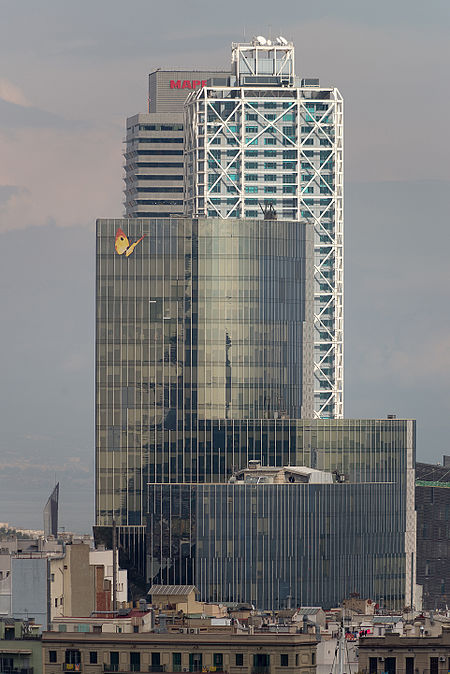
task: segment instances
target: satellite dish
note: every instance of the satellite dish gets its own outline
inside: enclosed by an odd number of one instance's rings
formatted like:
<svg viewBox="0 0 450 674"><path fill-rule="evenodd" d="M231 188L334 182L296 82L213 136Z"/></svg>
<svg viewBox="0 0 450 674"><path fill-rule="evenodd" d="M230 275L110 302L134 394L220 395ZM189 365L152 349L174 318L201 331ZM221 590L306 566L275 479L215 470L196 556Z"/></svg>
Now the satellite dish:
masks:
<svg viewBox="0 0 450 674"><path fill-rule="evenodd" d="M269 38L266 42L267 45L272 45L272 42Z"/></svg>
<svg viewBox="0 0 450 674"><path fill-rule="evenodd" d="M282 36L279 36L278 39L280 43L280 44L287 45L288 43L287 39Z"/></svg>
<svg viewBox="0 0 450 674"><path fill-rule="evenodd" d="M266 38L263 36L257 36L256 40L258 41L260 45L265 45L267 42Z"/></svg>

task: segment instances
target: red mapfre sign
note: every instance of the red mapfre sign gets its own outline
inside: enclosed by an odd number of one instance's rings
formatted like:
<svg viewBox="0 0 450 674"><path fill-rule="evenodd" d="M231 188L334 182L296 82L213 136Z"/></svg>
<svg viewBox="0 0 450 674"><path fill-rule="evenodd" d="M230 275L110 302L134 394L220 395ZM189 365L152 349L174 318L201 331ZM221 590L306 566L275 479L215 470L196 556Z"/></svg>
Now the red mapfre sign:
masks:
<svg viewBox="0 0 450 674"><path fill-rule="evenodd" d="M202 87L206 86L207 81L205 80L200 81L200 80L170 80L170 89L195 89L198 87Z"/></svg>

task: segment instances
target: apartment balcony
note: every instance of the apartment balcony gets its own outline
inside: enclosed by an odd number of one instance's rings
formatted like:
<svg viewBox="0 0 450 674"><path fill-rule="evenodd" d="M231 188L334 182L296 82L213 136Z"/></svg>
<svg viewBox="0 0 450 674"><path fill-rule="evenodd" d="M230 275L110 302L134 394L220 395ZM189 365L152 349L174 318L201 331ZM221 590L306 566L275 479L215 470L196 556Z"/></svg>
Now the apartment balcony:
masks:
<svg viewBox="0 0 450 674"><path fill-rule="evenodd" d="M62 664L63 672L81 672L82 668L81 667L81 663L64 663Z"/></svg>

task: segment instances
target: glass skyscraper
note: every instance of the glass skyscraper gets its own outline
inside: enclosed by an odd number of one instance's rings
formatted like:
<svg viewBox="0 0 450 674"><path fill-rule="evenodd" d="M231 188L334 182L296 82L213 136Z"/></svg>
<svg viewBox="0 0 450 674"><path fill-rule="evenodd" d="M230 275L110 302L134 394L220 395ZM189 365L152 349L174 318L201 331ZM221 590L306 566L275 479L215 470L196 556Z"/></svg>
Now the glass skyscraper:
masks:
<svg viewBox="0 0 450 674"><path fill-rule="evenodd" d="M96 366L97 524L144 525L147 482L199 482L225 479L231 467L206 432L211 420L238 420L312 417L312 388L312 237L309 227L292 221L193 219L175 219L99 220L97 224L97 333Z"/></svg>
<svg viewBox="0 0 450 674"><path fill-rule="evenodd" d="M233 43L231 76L227 83L211 78L205 86L191 94L186 106L185 127L186 146L185 169L186 211L189 215L216 218L256 218L262 207L272 204L279 219L308 222L314 229L314 375L315 403L314 416L324 418L343 418L343 103L341 93L335 87L321 87L318 80L298 79L294 71L294 45L281 37L271 41L260 37L247 44Z"/></svg>

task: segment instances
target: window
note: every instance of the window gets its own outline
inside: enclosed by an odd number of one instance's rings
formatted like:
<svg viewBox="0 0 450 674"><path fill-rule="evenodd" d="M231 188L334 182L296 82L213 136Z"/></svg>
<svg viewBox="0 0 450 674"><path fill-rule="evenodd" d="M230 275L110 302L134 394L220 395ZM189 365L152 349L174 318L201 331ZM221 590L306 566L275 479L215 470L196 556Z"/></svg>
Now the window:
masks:
<svg viewBox="0 0 450 674"><path fill-rule="evenodd" d="M405 674L414 674L414 658L412 657L406 657L405 659L406 669Z"/></svg>
<svg viewBox="0 0 450 674"><path fill-rule="evenodd" d="M172 654L172 662L173 672L181 672L181 653L179 652L175 652L173 653Z"/></svg>
<svg viewBox="0 0 450 674"><path fill-rule="evenodd" d="M277 169L277 163L275 162L265 162L264 164L264 168L267 169Z"/></svg>
<svg viewBox="0 0 450 674"><path fill-rule="evenodd" d="M49 653L49 662L52 663L56 663L57 661L57 651L53 650L50 650Z"/></svg>
<svg viewBox="0 0 450 674"><path fill-rule="evenodd" d="M246 186L245 188L245 192L248 193L257 193L258 191L258 187L256 186Z"/></svg>
<svg viewBox="0 0 450 674"><path fill-rule="evenodd" d="M245 152L245 156L248 157L257 157L258 155L258 151L256 150L246 150Z"/></svg>
<svg viewBox="0 0 450 674"><path fill-rule="evenodd" d="M385 659L384 670L386 674L396 674L396 658L394 657L388 657L386 658ZM437 671L433 673L431 670L430 674L437 674ZM437 657L436 660L438 660Z"/></svg>
<svg viewBox="0 0 450 674"><path fill-rule="evenodd" d="M235 656L235 666L240 666L238 667L244 666L243 657L243 653L236 653Z"/></svg>
<svg viewBox="0 0 450 674"><path fill-rule="evenodd" d="M264 102L264 108L267 109L275 109L277 105L276 102Z"/></svg>
<svg viewBox="0 0 450 674"><path fill-rule="evenodd" d="M274 174L265 174L264 177L264 181L267 182L272 182L276 181L276 175Z"/></svg>
<svg viewBox="0 0 450 674"><path fill-rule="evenodd" d="M288 665L288 654L281 654L280 657L280 666L287 667Z"/></svg>
<svg viewBox="0 0 450 674"><path fill-rule="evenodd" d="M140 652L130 652L130 671L133 672L140 672Z"/></svg>
<svg viewBox="0 0 450 674"><path fill-rule="evenodd" d="M245 212L245 216L251 218L257 218L258 216L258 211L256 210L246 210Z"/></svg>
<svg viewBox="0 0 450 674"><path fill-rule="evenodd" d="M110 652L110 661L109 668L111 672L117 672L119 667L119 652Z"/></svg>
<svg viewBox="0 0 450 674"><path fill-rule="evenodd" d="M266 193L276 193L277 191L277 187L275 186L265 186L264 191Z"/></svg>
<svg viewBox="0 0 450 674"><path fill-rule="evenodd" d="M151 662L150 671L153 672L158 672L162 671L160 655L160 652L152 652L151 657Z"/></svg>
<svg viewBox="0 0 450 674"><path fill-rule="evenodd" d="M264 144L267 145L276 145L276 138L267 138L267 136L264 140Z"/></svg>
<svg viewBox="0 0 450 674"><path fill-rule="evenodd" d="M298 666L299 664L299 654L296 654L295 657L295 666Z"/></svg>
<svg viewBox="0 0 450 674"><path fill-rule="evenodd" d="M182 143L184 142L184 138L169 138L162 137L158 138L140 138L138 143Z"/></svg>
<svg viewBox="0 0 450 674"><path fill-rule="evenodd" d="M258 167L258 163L256 162L246 162L245 164L245 168L248 169L257 169Z"/></svg>
<svg viewBox="0 0 450 674"><path fill-rule="evenodd" d="M81 662L81 658L80 651L78 650L67 649L65 652L65 664L68 665L68 664L73 665L79 665ZM66 669L68 669L67 666Z"/></svg>
<svg viewBox="0 0 450 674"><path fill-rule="evenodd" d="M54 583L55 578L55 574L53 573L52 572L50 578L52 583L53 581Z"/></svg>
<svg viewBox="0 0 450 674"><path fill-rule="evenodd" d="M89 660L90 664L97 664L98 660L97 655L97 651L90 651L89 656Z"/></svg>
<svg viewBox="0 0 450 674"><path fill-rule="evenodd" d="M275 150L264 150L264 157L276 157L277 153L277 151Z"/></svg>
<svg viewBox="0 0 450 674"><path fill-rule="evenodd" d="M249 121L257 121L258 115L255 113L247 113L246 116L246 120Z"/></svg>
<svg viewBox="0 0 450 674"><path fill-rule="evenodd" d="M311 655L311 664L314 665L316 664L316 654L314 651Z"/></svg>
<svg viewBox="0 0 450 674"><path fill-rule="evenodd" d="M258 175L256 174L246 174L245 177L245 181L250 182L254 182L258 180Z"/></svg>
<svg viewBox="0 0 450 674"><path fill-rule="evenodd" d="M253 655L253 667L262 671L266 668L270 667L270 654L258 653Z"/></svg>
<svg viewBox="0 0 450 674"><path fill-rule="evenodd" d="M313 145L314 143L314 139L310 137L311 138L308 138L303 141L303 145Z"/></svg>
<svg viewBox="0 0 450 674"><path fill-rule="evenodd" d="M214 653L213 656L213 664L216 668L217 670L221 671L223 668L223 654L221 653Z"/></svg>
<svg viewBox="0 0 450 674"><path fill-rule="evenodd" d="M246 126L245 131L247 133L257 133L258 131L258 127L256 126Z"/></svg>
<svg viewBox="0 0 450 674"><path fill-rule="evenodd" d="M57 607L58 605L58 600L56 597L54 600L54 606Z"/></svg>
<svg viewBox="0 0 450 674"><path fill-rule="evenodd" d="M164 155L171 156L178 155L183 155L183 150L174 150L159 149L155 150L138 150L137 153L140 156L148 155L146 156L155 155Z"/></svg>

